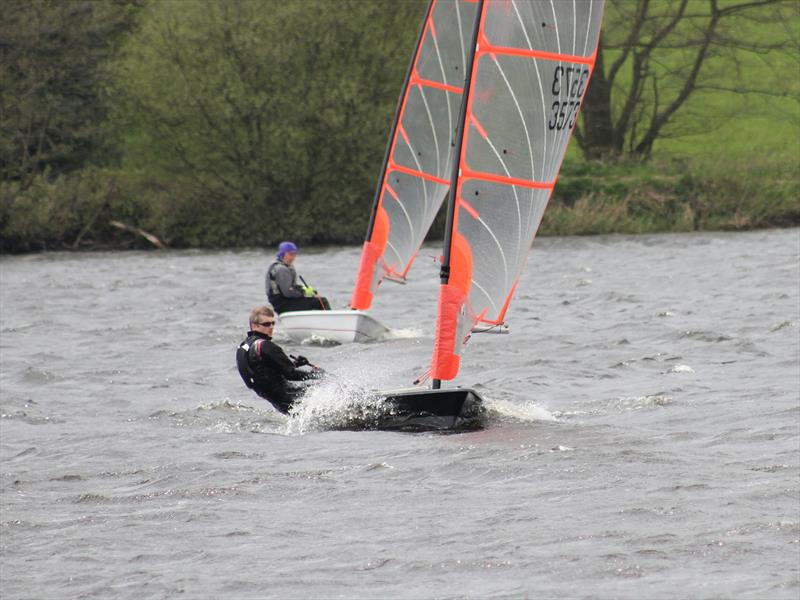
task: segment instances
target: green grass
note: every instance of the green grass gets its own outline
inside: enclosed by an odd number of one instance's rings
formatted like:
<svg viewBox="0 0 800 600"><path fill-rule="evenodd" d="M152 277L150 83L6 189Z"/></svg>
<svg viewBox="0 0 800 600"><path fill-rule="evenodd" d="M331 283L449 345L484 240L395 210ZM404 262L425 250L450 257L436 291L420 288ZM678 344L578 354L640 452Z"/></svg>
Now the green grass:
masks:
<svg viewBox="0 0 800 600"><path fill-rule="evenodd" d="M703 64L691 96L673 116L654 145L652 158L658 161L685 161L693 171L700 171L721 161L727 161L735 165L752 161L777 165L791 164L800 169L800 32L800 3L786 2L780 9L784 19L778 22L770 20L777 6L756 7L742 13L740 17L723 19L717 32L721 38L737 39L740 45L715 46ZM664 46L654 52L650 66L657 81L661 110L675 98L685 79L673 76L680 71L685 74L695 57L696 46L685 42L696 35L695 26L703 26L709 19L698 18L682 22L665 41ZM620 42L630 34L629 25L616 11L616 3L607 3L604 24L604 36L611 43ZM618 118L630 80L631 58L618 73L615 83L613 101ZM744 49L749 44L774 44L779 41L788 44L785 49L766 52L751 52ZM708 15L708 4L705 0L690 0L686 15ZM650 3L650 13L671 14L677 2ZM653 86L649 82L644 91L645 105L653 100ZM619 55L614 51L606 51L606 67ZM744 3L740 0L726 0L720 3L721 8ZM629 10L634 3L620 3Z"/></svg>

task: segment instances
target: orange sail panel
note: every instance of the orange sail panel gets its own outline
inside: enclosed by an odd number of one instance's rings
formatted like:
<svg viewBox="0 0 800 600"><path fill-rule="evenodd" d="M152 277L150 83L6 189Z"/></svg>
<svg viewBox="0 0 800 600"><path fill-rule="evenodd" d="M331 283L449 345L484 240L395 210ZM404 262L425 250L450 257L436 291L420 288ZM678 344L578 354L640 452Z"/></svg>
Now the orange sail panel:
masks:
<svg viewBox="0 0 800 600"><path fill-rule="evenodd" d="M425 21L401 98L378 192L372 226L365 243L350 308L365 310L371 306L375 290L384 276L404 279L449 189L455 135L466 73L466 59L477 8L475 0L432 0ZM383 231L378 218L385 218Z"/></svg>
<svg viewBox="0 0 800 600"><path fill-rule="evenodd" d="M450 248L449 281L441 286L436 337L431 373L434 379L452 380L457 375L460 349L475 324L501 324L556 181L594 66L605 0L485 0L482 9L469 87L454 203ZM457 296L452 289L454 278L463 294ZM462 286L467 268L469 275L465 290ZM470 255L468 266L462 260L463 255Z"/></svg>

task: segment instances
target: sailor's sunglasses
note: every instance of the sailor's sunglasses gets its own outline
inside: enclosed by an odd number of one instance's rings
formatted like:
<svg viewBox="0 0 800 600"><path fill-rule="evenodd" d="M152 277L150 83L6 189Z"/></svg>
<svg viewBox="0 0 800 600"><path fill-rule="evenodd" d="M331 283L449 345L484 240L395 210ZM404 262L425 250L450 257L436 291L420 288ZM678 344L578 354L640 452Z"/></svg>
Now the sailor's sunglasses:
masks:
<svg viewBox="0 0 800 600"><path fill-rule="evenodd" d="M267 327L269 327L274 326L275 322L274 320L272 321L257 322L256 325Z"/></svg>

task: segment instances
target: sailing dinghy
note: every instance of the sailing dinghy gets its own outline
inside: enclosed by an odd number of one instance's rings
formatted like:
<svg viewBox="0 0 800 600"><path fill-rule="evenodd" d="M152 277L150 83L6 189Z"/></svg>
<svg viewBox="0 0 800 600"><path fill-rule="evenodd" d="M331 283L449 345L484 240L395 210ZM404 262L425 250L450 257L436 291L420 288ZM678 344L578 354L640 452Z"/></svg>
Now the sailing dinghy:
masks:
<svg viewBox="0 0 800 600"><path fill-rule="evenodd" d="M289 312L279 316L279 329L296 342L316 338L341 343L378 341L385 338L391 331L368 313L378 288L383 281L405 284L407 275L449 189L455 146L455 138L467 69L470 39L477 10L476 0L432 0L429 5L402 88L378 182L349 310Z"/></svg>
<svg viewBox="0 0 800 600"><path fill-rule="evenodd" d="M375 342L384 338L391 332L387 327L364 311L347 310L325 310L285 312L278 316L278 324L281 332L294 341L299 342L309 341L313 342L338 344Z"/></svg>
<svg viewBox="0 0 800 600"><path fill-rule="evenodd" d="M481 416L481 398L473 389L441 388L442 380L453 380L459 373L461 354L473 331L502 327L523 267L552 191L594 67L605 0L479 0L468 64L470 68L461 109L450 188L435 337L430 370L421 379L432 379L431 389L383 393L384 398L401 414L403 420L418 430L428 424L439 430L448 417L453 429L476 427Z"/></svg>

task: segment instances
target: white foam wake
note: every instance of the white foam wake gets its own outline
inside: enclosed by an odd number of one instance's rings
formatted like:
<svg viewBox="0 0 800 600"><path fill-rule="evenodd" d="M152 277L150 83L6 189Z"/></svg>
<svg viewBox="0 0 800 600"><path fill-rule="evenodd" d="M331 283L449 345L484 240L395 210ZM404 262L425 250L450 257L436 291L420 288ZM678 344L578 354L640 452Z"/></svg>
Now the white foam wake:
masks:
<svg viewBox="0 0 800 600"><path fill-rule="evenodd" d="M557 421L557 418L549 411L543 407L533 404L521 404L499 399L492 399L484 396L484 400L487 408L490 412L495 414L501 420L506 419L510 419L523 422L543 421L552 422Z"/></svg>
<svg viewBox="0 0 800 600"><path fill-rule="evenodd" d="M388 405L373 392L366 389L357 383L337 376L332 376L316 385L311 386L303 398L292 407L286 426L286 434L291 435L300 435L313 431L331 430L349 428L368 428L376 423L382 415L386 414Z"/></svg>
<svg viewBox="0 0 800 600"><path fill-rule="evenodd" d="M382 337L384 340L403 339L416 339L424 336L424 330L417 328L401 328L397 329L392 329Z"/></svg>

